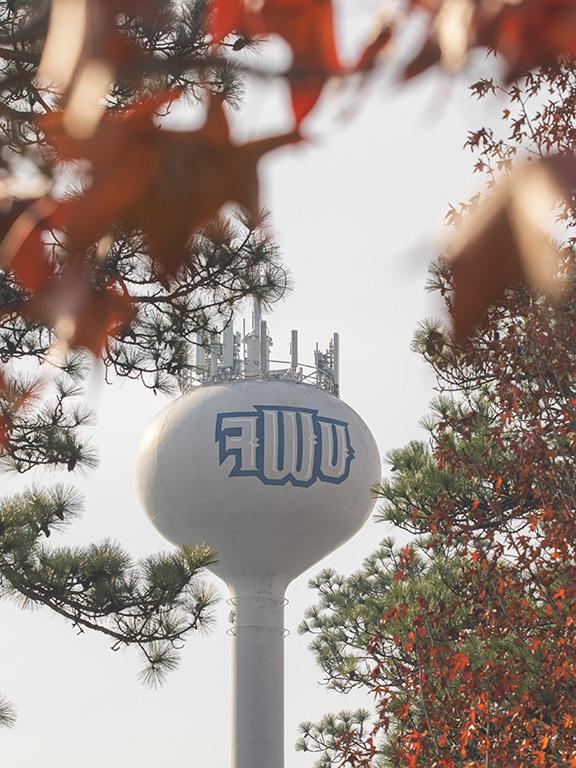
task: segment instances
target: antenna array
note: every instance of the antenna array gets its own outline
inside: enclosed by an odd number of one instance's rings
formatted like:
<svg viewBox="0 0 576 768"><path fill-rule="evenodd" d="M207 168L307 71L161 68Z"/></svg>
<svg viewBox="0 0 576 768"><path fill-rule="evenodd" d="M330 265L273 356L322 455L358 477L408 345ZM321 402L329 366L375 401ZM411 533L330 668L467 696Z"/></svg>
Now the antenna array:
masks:
<svg viewBox="0 0 576 768"><path fill-rule="evenodd" d="M233 319L221 333L198 334L194 364L189 366L181 377L180 388L184 393L196 387L226 381L261 379L291 381L309 385L328 392L334 396L339 397L339 335L335 332L325 352L320 350L317 343L314 355L314 365L302 364L299 359L298 330L291 330L290 361L271 359L270 351L273 345L268 329L267 321L263 320L260 302L255 299L252 317L252 329L247 333L244 322L243 334L234 330Z"/></svg>

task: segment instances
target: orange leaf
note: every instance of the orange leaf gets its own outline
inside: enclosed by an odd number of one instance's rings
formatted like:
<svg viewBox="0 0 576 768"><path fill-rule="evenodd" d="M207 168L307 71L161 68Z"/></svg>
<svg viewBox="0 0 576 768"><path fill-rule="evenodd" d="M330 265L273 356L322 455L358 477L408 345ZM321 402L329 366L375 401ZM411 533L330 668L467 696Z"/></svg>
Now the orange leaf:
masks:
<svg viewBox="0 0 576 768"><path fill-rule="evenodd" d="M412 0L409 4L411 11L426 11L429 15L429 33L416 57L408 64L404 74L405 78L412 77L441 62L447 70L456 70L466 63L469 51L476 46L482 46L503 54L508 63L505 74L508 83L538 66L554 65L560 55L574 57L576 53L576 12L573 0L522 0L518 2L502 0Z"/></svg>
<svg viewBox="0 0 576 768"><path fill-rule="evenodd" d="M470 335L489 307L501 297L506 289L525 284L540 291L553 298L561 291L561 284L554 278L559 266L559 254L548 238L540 225L541 216L550 211L561 194L557 174L558 164L551 161L531 164L512 176L502 189L463 225L449 249L449 259L454 280L453 317L456 340L462 340Z"/></svg>
<svg viewBox="0 0 576 768"><path fill-rule="evenodd" d="M11 271L23 286L33 291L37 291L46 284L53 274L53 268L46 255L43 240L43 232L51 228L62 226L63 212L64 205L56 202L53 198L46 196L41 198L17 199L8 198L4 201L0 214L0 268Z"/></svg>
<svg viewBox="0 0 576 768"><path fill-rule="evenodd" d="M116 26L116 19L121 14L150 15L153 11L157 17L159 13L152 0L52 0L48 33L38 72L39 82L57 86L65 95L64 122L69 133L77 137L88 137L93 133L104 112L104 100L113 81L118 67L144 57L144 51L121 35Z"/></svg>
<svg viewBox="0 0 576 768"><path fill-rule="evenodd" d="M385 23L376 36L364 50L359 58L354 70L361 72L370 69L375 66L376 62L379 57L388 46L393 37L393 33L395 28L393 24Z"/></svg>
<svg viewBox="0 0 576 768"><path fill-rule="evenodd" d="M576 11L573 0L524 0L518 4L501 2L501 11L493 16L487 15L487 20L479 32L479 43L498 51L504 55L509 63L506 75L508 81L512 81L535 67L555 63L560 55L576 56Z"/></svg>
<svg viewBox="0 0 576 768"><path fill-rule="evenodd" d="M213 0L213 9L210 19L210 32L218 42L234 31L249 36L272 34L280 35L292 49L294 59L290 77L293 110L297 125L305 118L315 105L327 79L342 72L335 40L332 0L264 0L259 4L238 0Z"/></svg>
<svg viewBox="0 0 576 768"><path fill-rule="evenodd" d="M546 756L544 751L540 750L534 752L534 764L537 766L544 766L545 764L545 758Z"/></svg>
<svg viewBox="0 0 576 768"><path fill-rule="evenodd" d="M76 348L86 348L96 355L100 354L108 336L126 326L134 316L134 308L128 297L118 293L111 284L100 288L94 285L89 267L86 263L77 261L68 265L61 276L54 278L40 294L23 303L19 309L31 319L54 329L59 341L65 349Z"/></svg>
<svg viewBox="0 0 576 768"><path fill-rule="evenodd" d="M467 655L463 653L458 652L452 656L450 665L449 676L451 680L462 671L469 663L469 659Z"/></svg>
<svg viewBox="0 0 576 768"><path fill-rule="evenodd" d="M154 124L153 115L161 103L174 98L174 93L160 96L134 110L115 116L107 115L90 141L75 142L59 129L58 115L53 115L43 124L64 157L86 157L93 164L93 185L68 211L67 228L73 250L83 251L94 241L109 232L115 222L121 220L144 233L157 264L168 275L174 274L184 261L186 242L198 228L213 218L224 204L234 202L244 207L257 217L260 211L257 165L262 156L272 150L300 140L299 134L292 132L240 145L231 142L222 100L214 97L210 100L206 122L201 129L191 132L164 131Z"/></svg>

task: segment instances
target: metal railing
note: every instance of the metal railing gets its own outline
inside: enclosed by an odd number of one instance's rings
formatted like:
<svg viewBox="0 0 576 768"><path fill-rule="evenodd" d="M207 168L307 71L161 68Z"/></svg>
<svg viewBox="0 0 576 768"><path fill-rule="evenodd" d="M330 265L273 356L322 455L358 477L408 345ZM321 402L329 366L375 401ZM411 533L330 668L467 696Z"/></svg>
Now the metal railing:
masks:
<svg viewBox="0 0 576 768"><path fill-rule="evenodd" d="M208 370L192 365L188 366L180 375L179 384L181 392L186 393L197 387L226 382L258 380L277 381L288 381L310 386L327 392L337 397L339 396L338 386L332 371L322 369L312 365L300 364L295 368L289 361L269 360L267 369L255 375L252 371L246 372L242 363L230 368L219 367L218 372L212 375ZM271 366L284 366L275 368Z"/></svg>

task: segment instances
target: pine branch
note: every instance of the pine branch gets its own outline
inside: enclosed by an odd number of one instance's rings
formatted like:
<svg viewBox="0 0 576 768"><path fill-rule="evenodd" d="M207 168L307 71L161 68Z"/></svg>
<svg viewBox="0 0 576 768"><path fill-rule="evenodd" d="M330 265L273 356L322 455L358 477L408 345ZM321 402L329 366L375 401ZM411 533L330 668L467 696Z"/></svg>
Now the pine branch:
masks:
<svg viewBox="0 0 576 768"><path fill-rule="evenodd" d="M95 631L112 639L116 648L122 645L138 647L148 661L148 671L143 675L148 682L157 681L174 666L177 648L191 632L206 627L216 598L214 592L198 580L201 570L214 562L213 552L205 547L183 548L172 554L151 556L136 566L120 546L109 541L83 548L47 548L42 541L55 530L63 528L78 515L82 500L73 491L58 486L50 491L33 490L0 503L0 575L3 596L12 598L24 606L43 605L69 621L78 629Z"/></svg>

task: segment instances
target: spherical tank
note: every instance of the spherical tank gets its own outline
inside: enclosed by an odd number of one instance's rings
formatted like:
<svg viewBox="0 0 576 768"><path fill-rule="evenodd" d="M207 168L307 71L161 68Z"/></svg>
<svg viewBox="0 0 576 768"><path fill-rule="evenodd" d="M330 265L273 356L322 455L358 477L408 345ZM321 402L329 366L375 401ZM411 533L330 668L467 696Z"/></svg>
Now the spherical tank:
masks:
<svg viewBox="0 0 576 768"><path fill-rule="evenodd" d="M312 386L293 382L257 379L201 386L168 405L156 418L143 438L138 459L138 491L151 522L167 539L177 545L206 543L217 551L218 562L213 570L231 585L250 579L269 579L284 585L350 538L363 525L374 505L372 486L381 479L381 464L377 447L370 430L354 410L333 395Z"/></svg>

